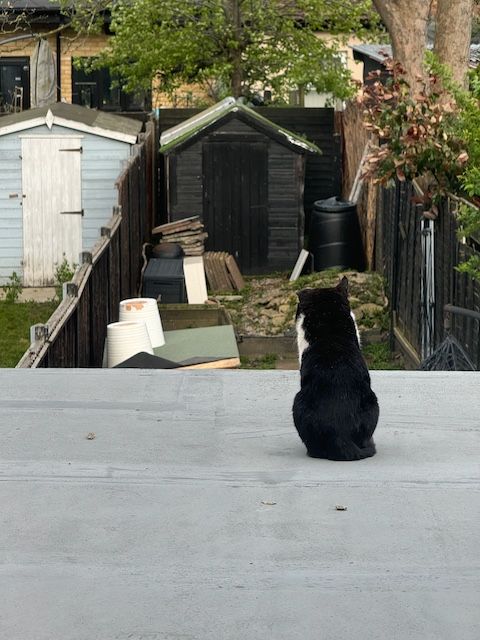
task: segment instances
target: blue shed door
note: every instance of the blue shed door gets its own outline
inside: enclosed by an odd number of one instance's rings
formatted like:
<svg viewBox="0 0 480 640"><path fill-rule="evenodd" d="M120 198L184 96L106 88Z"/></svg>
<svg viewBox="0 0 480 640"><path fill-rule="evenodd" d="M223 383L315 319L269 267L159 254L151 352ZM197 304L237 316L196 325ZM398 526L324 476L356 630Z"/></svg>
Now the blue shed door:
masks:
<svg viewBox="0 0 480 640"><path fill-rule="evenodd" d="M66 259L70 265L78 263L82 245L81 147L83 139L79 136L52 136L22 137L22 167L23 245L23 274L24 286L46 286L55 283L55 269Z"/></svg>

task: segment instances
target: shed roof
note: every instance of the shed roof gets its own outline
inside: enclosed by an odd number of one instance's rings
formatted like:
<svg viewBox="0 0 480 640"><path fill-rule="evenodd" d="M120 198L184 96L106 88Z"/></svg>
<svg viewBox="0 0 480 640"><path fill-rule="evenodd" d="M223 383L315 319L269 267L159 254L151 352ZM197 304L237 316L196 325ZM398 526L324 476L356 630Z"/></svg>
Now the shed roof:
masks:
<svg viewBox="0 0 480 640"><path fill-rule="evenodd" d="M28 110L0 117L0 136L46 124L50 129L53 124L129 143L134 144L143 126L141 122L130 118L119 116L114 114L67 103L58 102L44 107Z"/></svg>
<svg viewBox="0 0 480 640"><path fill-rule="evenodd" d="M0 9L14 12L23 11L37 11L56 12L60 11L60 4L51 2L47 0L0 0Z"/></svg>
<svg viewBox="0 0 480 640"><path fill-rule="evenodd" d="M232 97L229 97L162 133L160 141L160 149L162 153L190 144L208 130L215 129L227 118L238 117L257 129L298 153L310 152L315 153L321 153L320 149L314 144L294 133L279 126Z"/></svg>
<svg viewBox="0 0 480 640"><path fill-rule="evenodd" d="M388 44L362 44L358 45L353 45L352 48L355 59L359 60L367 57L377 62L384 63L386 59L392 57L392 47ZM476 44L471 44L470 46L469 67L474 68L480 64L480 45Z"/></svg>

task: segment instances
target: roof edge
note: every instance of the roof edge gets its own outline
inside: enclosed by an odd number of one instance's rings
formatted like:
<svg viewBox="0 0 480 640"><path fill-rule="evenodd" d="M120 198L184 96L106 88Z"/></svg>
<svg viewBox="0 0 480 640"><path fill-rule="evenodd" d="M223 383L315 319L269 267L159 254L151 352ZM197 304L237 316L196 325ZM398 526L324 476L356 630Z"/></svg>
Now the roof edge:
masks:
<svg viewBox="0 0 480 640"><path fill-rule="evenodd" d="M165 131L160 138L160 152L165 153L184 145L188 142L196 140L202 132L220 122L230 114L237 113L247 117L252 123L256 123L264 130L271 131L278 142L296 150L300 153L308 152L318 154L323 153L318 146L295 133L281 127L254 110L231 97L218 103L212 107Z"/></svg>
<svg viewBox="0 0 480 640"><path fill-rule="evenodd" d="M1 118L0 121L0 137L6 135L33 128L44 125L51 129L53 125L65 127L86 133L131 144L135 144L138 140L138 136L101 128L102 127L93 126L56 115L49 109L46 114L32 119L6 125L2 127Z"/></svg>

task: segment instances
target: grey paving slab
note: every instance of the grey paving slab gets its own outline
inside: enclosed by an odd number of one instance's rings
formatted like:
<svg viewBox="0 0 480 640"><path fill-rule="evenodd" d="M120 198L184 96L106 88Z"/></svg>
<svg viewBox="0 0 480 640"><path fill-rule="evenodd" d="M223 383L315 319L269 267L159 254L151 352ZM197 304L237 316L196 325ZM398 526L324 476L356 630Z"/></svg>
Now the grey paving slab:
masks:
<svg viewBox="0 0 480 640"><path fill-rule="evenodd" d="M352 464L308 459L291 422L291 404L298 385L298 373L282 371L1 370L0 375L0 637L10 640L255 640L478 640L480 636L479 479L480 463L480 374L395 372L373 373L373 384L382 408L376 436L378 455ZM335 504L346 505L347 511L336 511Z"/></svg>

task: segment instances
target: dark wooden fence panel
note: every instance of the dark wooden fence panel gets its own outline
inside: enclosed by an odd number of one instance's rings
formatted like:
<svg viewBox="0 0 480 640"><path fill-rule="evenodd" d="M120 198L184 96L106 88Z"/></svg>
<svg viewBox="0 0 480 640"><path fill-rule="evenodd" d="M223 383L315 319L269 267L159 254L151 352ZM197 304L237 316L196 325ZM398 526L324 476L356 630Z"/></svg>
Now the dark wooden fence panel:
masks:
<svg viewBox="0 0 480 640"><path fill-rule="evenodd" d="M83 263L67 287L67 295L43 328L43 337L32 344L17 366L22 367L102 367L107 324L118 320L120 299L137 296L142 262L142 246L150 237L151 228L156 215L158 155L158 127L152 124L136 147L128 165L118 180L119 203L109 223L103 228L101 237L91 253L82 254Z"/></svg>
<svg viewBox="0 0 480 640"><path fill-rule="evenodd" d="M422 300L422 288L426 287L426 276L425 257L422 251L422 231L421 224L423 208L413 201L414 192L413 185L406 183L398 183L392 188L381 188L378 199L377 226L377 239L382 245L376 249L376 269L384 275L392 316L392 331L399 332L402 338L417 355L418 360L439 346L446 334L444 306L448 304L480 312L480 284L467 275L459 272L456 267L476 251L458 239L452 201L446 200L440 205L440 214L434 224L434 290L433 337L430 345L423 346L427 332L427 303ZM453 315L450 332L461 344L476 367L480 370L480 322L474 319Z"/></svg>

